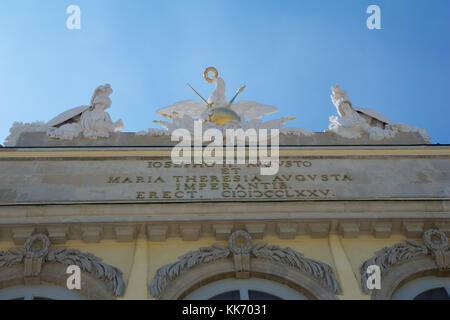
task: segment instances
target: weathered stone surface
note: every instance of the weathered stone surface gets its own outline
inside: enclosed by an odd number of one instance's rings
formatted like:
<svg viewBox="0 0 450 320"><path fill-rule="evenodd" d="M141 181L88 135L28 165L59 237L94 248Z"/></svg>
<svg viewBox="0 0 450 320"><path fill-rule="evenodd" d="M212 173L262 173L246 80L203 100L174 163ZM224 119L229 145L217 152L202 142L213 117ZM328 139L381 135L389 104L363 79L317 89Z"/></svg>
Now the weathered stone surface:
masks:
<svg viewBox="0 0 450 320"><path fill-rule="evenodd" d="M131 132L121 133L110 133L109 139L88 139L81 136L71 141L61 140L57 140L47 137L45 132L25 132L20 135L15 147L52 147L56 146L60 147L87 146L112 146L117 147L124 146L128 147L133 146L174 146L178 142L172 142L170 136L141 136ZM370 140L368 135L364 135L358 139L348 139L331 132L317 132L310 136L286 135L280 135L280 145L321 145L325 146L332 145L399 145L428 144L418 133L400 133L395 137L378 141Z"/></svg>
<svg viewBox="0 0 450 320"><path fill-rule="evenodd" d="M342 223L339 225L339 229L341 233L344 238L355 238L358 236L359 236L360 231L360 227L359 223Z"/></svg>
<svg viewBox="0 0 450 320"><path fill-rule="evenodd" d="M67 227L48 227L47 229L48 233L48 237L49 237L53 244L64 244L67 240L68 232L69 228Z"/></svg>
<svg viewBox="0 0 450 320"><path fill-rule="evenodd" d="M311 237L314 238L324 238L328 236L330 228L330 224L326 223L311 223L307 225L310 232Z"/></svg>
<svg viewBox="0 0 450 320"><path fill-rule="evenodd" d="M249 223L247 224L246 225L246 229L253 239L261 239L263 238L266 227L266 224L262 223Z"/></svg>
<svg viewBox="0 0 450 320"><path fill-rule="evenodd" d="M194 241L198 240L200 233L201 229L201 225L199 224L195 224L191 225L188 225L180 226L180 230L181 236L185 241Z"/></svg>
<svg viewBox="0 0 450 320"><path fill-rule="evenodd" d="M419 223L415 222L416 223L410 222L405 222L407 223L403 223L403 227L408 238L419 238L423 233L423 223Z"/></svg>
<svg viewBox="0 0 450 320"><path fill-rule="evenodd" d="M104 201L149 202L202 201L219 200L221 201L306 200L412 199L417 198L436 199L449 198L450 160L445 157L376 157L372 156L338 157L324 157L293 157L281 158L279 172L272 176L262 176L258 167L250 165L215 165L211 167L200 165L175 166L169 159L131 159L126 157L93 159L79 158L71 158L41 159L37 161L21 161L0 158L0 189L9 191L0 193L0 203Z"/></svg>
<svg viewBox="0 0 450 320"><path fill-rule="evenodd" d="M160 225L162 226L148 226L147 228L147 232L148 238L152 241L158 242L165 241L167 237L168 226L166 226Z"/></svg>
<svg viewBox="0 0 450 320"><path fill-rule="evenodd" d="M18 245L23 245L26 241L32 234L34 232L34 228L32 227L28 227L30 228L16 228L12 230L12 238L15 244Z"/></svg>
<svg viewBox="0 0 450 320"><path fill-rule="evenodd" d="M373 223L373 228L375 237L378 238L388 238L390 237L392 232L391 225L390 223Z"/></svg>
<svg viewBox="0 0 450 320"><path fill-rule="evenodd" d="M134 240L136 236L136 228L132 226L122 226L120 227L115 227L114 229L116 236L117 241L120 242L129 242Z"/></svg>
<svg viewBox="0 0 450 320"><path fill-rule="evenodd" d="M232 232L233 226L233 224L215 224L214 223L213 228L215 234L216 240L224 240L228 239Z"/></svg>
<svg viewBox="0 0 450 320"><path fill-rule="evenodd" d="M100 227L83 227L82 230L82 237L85 242L90 243L96 243L100 242L102 234L102 228Z"/></svg>
<svg viewBox="0 0 450 320"><path fill-rule="evenodd" d="M277 225L277 230L278 234L281 239L293 239L296 237L297 233L297 226L296 224L288 223L280 223L278 224Z"/></svg>

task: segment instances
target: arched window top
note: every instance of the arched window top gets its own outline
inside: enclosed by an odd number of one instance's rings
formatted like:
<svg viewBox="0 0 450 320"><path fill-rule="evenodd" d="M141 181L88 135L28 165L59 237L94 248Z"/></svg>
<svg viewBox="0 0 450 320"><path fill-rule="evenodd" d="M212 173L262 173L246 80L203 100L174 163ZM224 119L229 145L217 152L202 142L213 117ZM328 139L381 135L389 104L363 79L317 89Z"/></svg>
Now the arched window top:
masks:
<svg viewBox="0 0 450 320"><path fill-rule="evenodd" d="M242 279L234 279L230 278L213 282L197 289L184 298L187 300L267 300L305 300L308 298L296 290L276 282L258 278Z"/></svg>
<svg viewBox="0 0 450 320"><path fill-rule="evenodd" d="M178 261L159 268L149 288L152 296L162 299L183 299L199 288L215 281L234 277L238 279L260 278L278 282L303 293L310 299L337 299L335 295L342 291L331 267L323 262L307 258L302 254L290 248L282 248L262 242L253 245L251 237L246 231L239 230L230 235L228 246L216 244L195 251L191 251L180 257Z"/></svg>
<svg viewBox="0 0 450 320"><path fill-rule="evenodd" d="M0 290L0 300L83 300L87 298L75 291L64 288L58 286L48 285L39 285L35 286L14 286L3 289Z"/></svg>
<svg viewBox="0 0 450 320"><path fill-rule="evenodd" d="M36 285L54 285L65 288L68 275L66 272L68 266L74 265L79 267L82 273L80 294L91 299L111 299L124 294L125 288L125 284L122 278L122 272L115 267L104 263L100 257L74 249L68 249L64 247L51 248L51 240L46 234L34 234L27 239L23 249L15 248L11 248L6 251L0 251L0 287L6 288L21 285L34 290Z"/></svg>
<svg viewBox="0 0 450 320"><path fill-rule="evenodd" d="M450 277L445 277L427 276L410 281L406 283L398 289L396 291L392 297L392 299L399 300L436 300L441 299L450 300Z"/></svg>
<svg viewBox="0 0 450 320"><path fill-rule="evenodd" d="M362 264L361 269L361 283L364 291L368 293L367 282L369 275L366 270L372 265L378 265L381 271L381 289L372 291L372 299L378 300L399 299L416 299L436 296L439 294L443 295L443 291L437 292L436 289L443 289L447 292L446 286L441 284L450 280L450 248L447 236L444 232L434 229L430 229L423 233L423 243L407 239L406 243L399 243L376 252L374 256ZM434 293L429 290L435 290Z"/></svg>

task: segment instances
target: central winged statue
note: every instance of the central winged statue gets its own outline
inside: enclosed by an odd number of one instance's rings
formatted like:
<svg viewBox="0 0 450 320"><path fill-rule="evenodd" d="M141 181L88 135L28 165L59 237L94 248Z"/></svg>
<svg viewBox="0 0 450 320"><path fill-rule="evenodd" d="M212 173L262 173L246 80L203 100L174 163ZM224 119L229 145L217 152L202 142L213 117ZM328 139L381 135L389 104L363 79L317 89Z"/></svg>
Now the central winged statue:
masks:
<svg viewBox="0 0 450 320"><path fill-rule="evenodd" d="M278 112L278 108L271 106L262 104L252 101L241 101L234 103L238 95L243 92L245 86L241 87L231 101L227 101L225 94L226 85L224 79L219 77L217 69L210 67L204 71L204 77L207 82L216 84L215 88L207 101L202 97L188 84L188 85L200 98L203 102L203 104L197 102L193 100L186 100L178 102L170 106L157 110L156 115L169 118L173 120L185 118L197 120L199 119L208 122L216 124L218 126L223 126L231 121L256 120L263 116L272 114ZM166 127L170 127L170 123L163 121L154 121ZM210 77L211 72L214 74Z"/></svg>

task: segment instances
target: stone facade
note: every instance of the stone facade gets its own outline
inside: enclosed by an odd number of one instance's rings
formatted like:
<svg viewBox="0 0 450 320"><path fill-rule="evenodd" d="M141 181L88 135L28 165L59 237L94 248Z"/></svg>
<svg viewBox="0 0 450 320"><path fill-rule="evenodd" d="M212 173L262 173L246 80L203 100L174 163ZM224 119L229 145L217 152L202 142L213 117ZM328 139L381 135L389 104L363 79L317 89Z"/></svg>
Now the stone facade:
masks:
<svg viewBox="0 0 450 320"><path fill-rule="evenodd" d="M417 145L414 134L402 144L376 145L280 145L280 172L275 176L261 177L255 167L247 166L206 167L202 166L175 167L170 164L170 147L161 142L165 137L133 137L113 132L108 147L102 139L96 147L73 147L60 140L57 148L39 145L29 149L27 144L45 139L38 133L25 133L18 140L24 147L2 148L0 152L0 289L16 285L48 283L64 287L64 263L55 263L54 256L60 254L62 262L68 253L75 265L84 259L94 265L85 267L83 274L86 280L82 294L91 299L181 299L203 285L222 279L238 279L259 278L277 282L294 289L311 299L390 299L398 286L403 284L392 279L410 279L415 269L447 276L447 269L437 267L448 264L448 246L431 250L426 237L450 236L449 206L450 202L450 147L443 145ZM416 262L409 259L403 264L390 265L391 273L382 268L382 290L369 295L365 283L364 267L382 248L397 248L399 243L407 243L413 238L424 253ZM27 245L39 237L46 254L28 256ZM128 146L110 142L127 141ZM93 270L97 265L104 275ZM144 138L147 146L140 146Z"/></svg>
<svg viewBox="0 0 450 320"><path fill-rule="evenodd" d="M449 253L450 147L446 145L431 145L427 130L401 123L396 124L372 109L353 106L346 93L338 86L333 87L331 99L339 116L331 116L329 129L316 134L303 128L286 128L287 117L266 121L261 117L278 112L278 108L253 101L235 100L246 87L242 86L230 101L225 95L225 82L214 67L209 67L204 74L205 80L216 85L208 101L197 94L204 104L191 100L180 101L155 112L169 121L153 121L163 126L134 133L118 133L125 128L121 119L113 122L107 110L111 105L112 87L107 84L97 87L89 104L69 109L47 122L14 123L0 153L0 298L25 298L22 291L57 290L69 294L67 267L80 270L81 283L76 296L91 299L181 299L197 296L211 298L221 291L213 285L247 285L247 298L253 289L283 299L395 299L397 291L419 278L433 276L443 283L449 279ZM263 175L264 168L257 164L176 164L171 155L175 144L170 135L179 130L194 136L194 145L206 147L211 141L203 141L204 135L195 137L199 125L212 130L215 142L227 141L227 129L242 129L235 139L245 143L246 130L271 131L270 138L259 135L259 142L277 150L276 173ZM372 268L379 270L381 287L372 287Z"/></svg>

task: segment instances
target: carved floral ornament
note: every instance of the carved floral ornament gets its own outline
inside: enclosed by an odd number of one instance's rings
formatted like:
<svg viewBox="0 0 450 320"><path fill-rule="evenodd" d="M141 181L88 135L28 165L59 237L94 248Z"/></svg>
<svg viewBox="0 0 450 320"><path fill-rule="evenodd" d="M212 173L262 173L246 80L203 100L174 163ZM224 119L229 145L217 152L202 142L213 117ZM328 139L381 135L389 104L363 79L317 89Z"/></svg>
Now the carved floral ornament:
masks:
<svg viewBox="0 0 450 320"><path fill-rule="evenodd" d="M191 251L180 257L178 261L164 266L157 270L156 274L151 283L149 288L151 296L160 298L170 283L190 270L200 265L209 263L224 259L232 259L234 263L234 269L236 274L236 278L249 278L251 269L251 260L257 258L293 268L309 277L314 279L330 292L339 295L342 291L332 269L329 265L322 262L307 258L302 254L290 248L281 248L275 245L269 245L265 242L261 242L257 244L253 244L251 237L246 231L240 230L231 234L227 246L215 244L209 247L203 247L195 251Z"/></svg>
<svg viewBox="0 0 450 320"><path fill-rule="evenodd" d="M0 251L0 269L22 264L24 265L24 277L38 277L41 273L43 265L47 263L53 263L65 265L77 265L82 270L88 273L97 279L105 283L114 296L123 296L125 289L125 285L122 276L122 272L118 269L110 265L104 263L101 258L97 257L90 253L83 253L78 250L61 247L54 249L50 249L51 243L50 239L45 234L36 234L29 237L24 244L24 249L11 248L6 251Z"/></svg>
<svg viewBox="0 0 450 320"><path fill-rule="evenodd" d="M369 265L376 265L380 267L382 277L388 273L391 269L391 268L409 261L424 257L431 257L434 261L438 270L450 270L450 248L448 239L444 232L435 229L431 229L424 232L423 237L424 243L422 244L412 240L406 240L406 243L400 243L396 244L391 247L387 247L375 253L376 254L361 265L361 282L364 293L369 293L369 289L367 287L367 280L370 275L366 272Z"/></svg>

